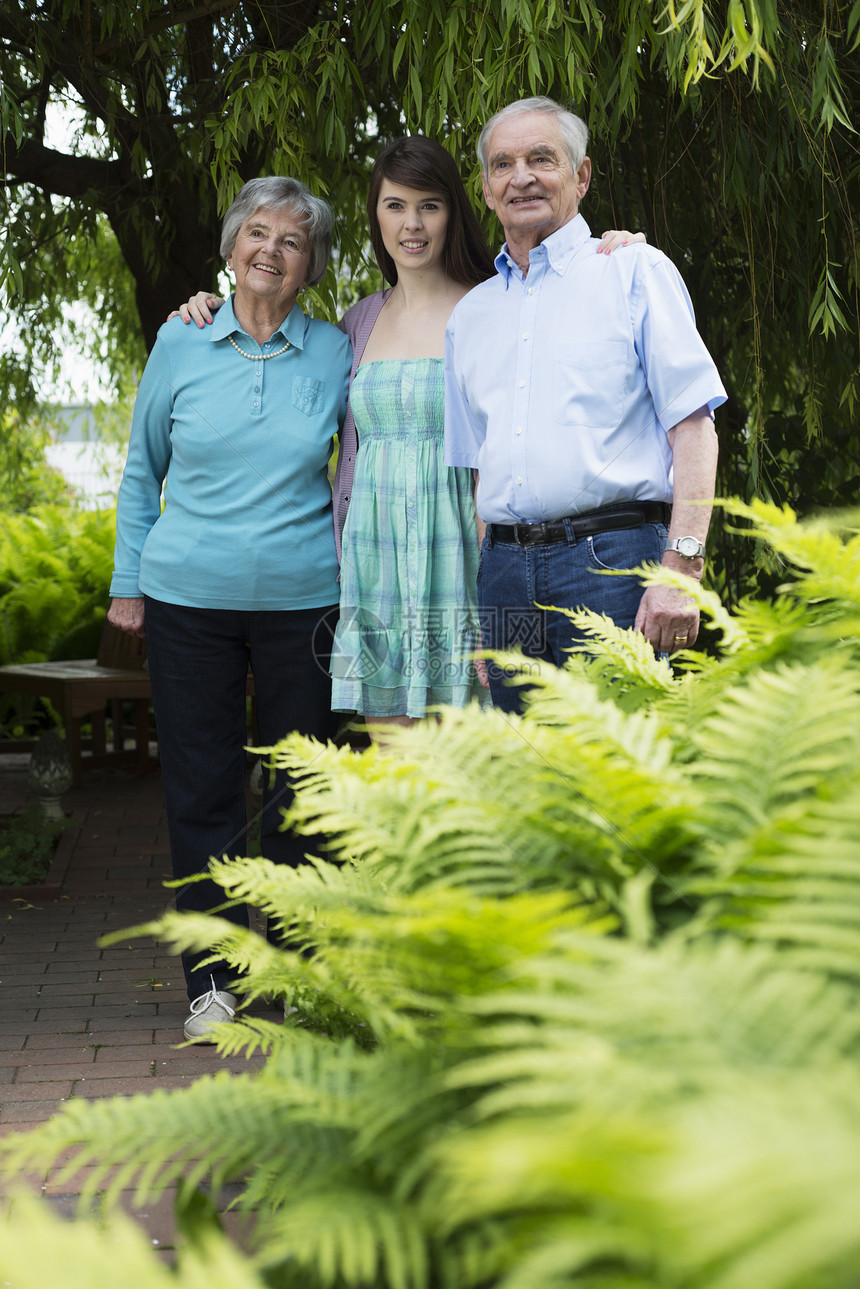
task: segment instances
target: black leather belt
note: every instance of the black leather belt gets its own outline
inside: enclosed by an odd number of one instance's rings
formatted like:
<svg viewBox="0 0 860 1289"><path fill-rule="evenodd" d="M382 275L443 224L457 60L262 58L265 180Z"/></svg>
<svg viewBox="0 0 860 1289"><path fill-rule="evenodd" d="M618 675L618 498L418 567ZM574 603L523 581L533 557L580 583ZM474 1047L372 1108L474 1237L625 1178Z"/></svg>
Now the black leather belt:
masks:
<svg viewBox="0 0 860 1289"><path fill-rule="evenodd" d="M606 531L634 528L646 523L662 523L668 525L671 514L671 507L664 503L646 501L640 502L618 503L568 518L538 523L524 523L513 525L489 524L487 530L492 541L528 546L566 541L569 533L578 538Z"/></svg>

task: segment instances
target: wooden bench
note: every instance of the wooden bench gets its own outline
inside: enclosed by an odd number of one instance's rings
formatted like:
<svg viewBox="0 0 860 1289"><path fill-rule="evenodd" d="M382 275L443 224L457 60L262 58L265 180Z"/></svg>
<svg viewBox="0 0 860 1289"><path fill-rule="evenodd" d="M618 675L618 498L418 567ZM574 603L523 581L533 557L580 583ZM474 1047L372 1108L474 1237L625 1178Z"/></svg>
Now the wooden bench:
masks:
<svg viewBox="0 0 860 1289"><path fill-rule="evenodd" d="M11 665L0 668L0 692L35 695L47 699L57 711L63 723L72 765L74 786L80 786L83 765L81 723L89 715L93 730L92 753L86 760L87 766L99 766L119 759L132 760L141 776L149 769L149 708L151 689L146 664L146 641L116 629L105 622L97 658ZM131 753L125 750L123 722L123 704L128 701L134 704L135 751ZM112 732L112 751L108 753L106 742L106 710L110 708Z"/></svg>

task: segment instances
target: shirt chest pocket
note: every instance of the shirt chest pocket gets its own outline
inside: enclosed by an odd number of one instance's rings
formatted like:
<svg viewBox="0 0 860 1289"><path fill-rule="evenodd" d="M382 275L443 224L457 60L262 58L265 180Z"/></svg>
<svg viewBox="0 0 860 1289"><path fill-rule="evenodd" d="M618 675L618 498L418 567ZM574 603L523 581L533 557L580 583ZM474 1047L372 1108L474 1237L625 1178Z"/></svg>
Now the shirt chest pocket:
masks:
<svg viewBox="0 0 860 1289"><path fill-rule="evenodd" d="M312 377L296 376L293 380L291 401L293 406L309 417L323 412L324 402L325 382Z"/></svg>
<svg viewBox="0 0 860 1289"><path fill-rule="evenodd" d="M604 429L615 426L622 417L630 377L629 346L623 341L568 343L557 347L554 375L554 412L557 423Z"/></svg>

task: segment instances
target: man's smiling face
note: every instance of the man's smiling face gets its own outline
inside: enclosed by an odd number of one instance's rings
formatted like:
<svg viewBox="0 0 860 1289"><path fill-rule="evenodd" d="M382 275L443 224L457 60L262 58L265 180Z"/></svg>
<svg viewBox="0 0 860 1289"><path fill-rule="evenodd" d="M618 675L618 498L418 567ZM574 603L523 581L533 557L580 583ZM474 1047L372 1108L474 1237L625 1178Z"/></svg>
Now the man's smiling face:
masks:
<svg viewBox="0 0 860 1289"><path fill-rule="evenodd" d="M502 120L493 130L488 141L487 156L487 172L482 181L486 204L497 214L509 243L527 242L535 246L576 216L580 201L587 191L591 174L590 161L586 157L577 172L572 169L558 122L551 114L530 112Z"/></svg>

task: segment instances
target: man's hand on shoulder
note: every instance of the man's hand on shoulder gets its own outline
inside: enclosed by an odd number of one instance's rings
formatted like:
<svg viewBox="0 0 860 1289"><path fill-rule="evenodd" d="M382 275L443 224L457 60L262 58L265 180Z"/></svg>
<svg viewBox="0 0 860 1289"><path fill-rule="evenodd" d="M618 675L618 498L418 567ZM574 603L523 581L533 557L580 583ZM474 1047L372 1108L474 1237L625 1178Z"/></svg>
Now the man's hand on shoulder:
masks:
<svg viewBox="0 0 860 1289"><path fill-rule="evenodd" d="M199 291L186 302L181 305L178 310L173 310L168 316L167 321L179 316L186 325L193 321L201 328L212 323L213 316L224 303L224 299L210 292Z"/></svg>

